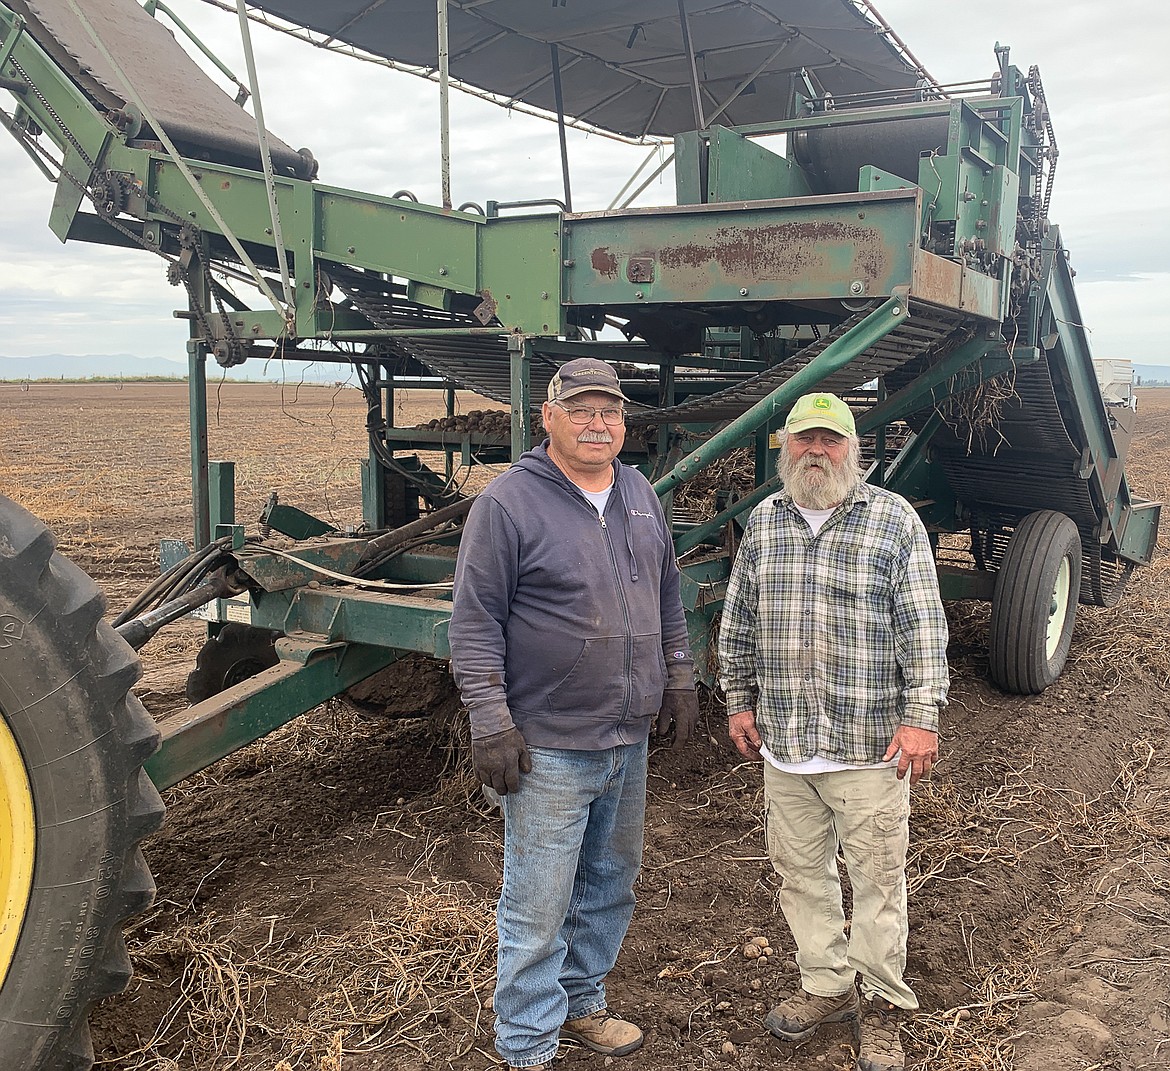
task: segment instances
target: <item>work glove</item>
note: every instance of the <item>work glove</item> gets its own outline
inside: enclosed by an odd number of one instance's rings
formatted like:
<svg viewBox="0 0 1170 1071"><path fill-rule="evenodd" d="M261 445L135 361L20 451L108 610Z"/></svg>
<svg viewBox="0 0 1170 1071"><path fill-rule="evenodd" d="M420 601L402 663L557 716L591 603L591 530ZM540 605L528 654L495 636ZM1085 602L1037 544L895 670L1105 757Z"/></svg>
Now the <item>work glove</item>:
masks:
<svg viewBox="0 0 1170 1071"><path fill-rule="evenodd" d="M531 758L523 736L517 728L512 728L472 741L472 756L474 772L481 783L492 788L500 796L519 789L521 773L530 773L532 768Z"/></svg>
<svg viewBox="0 0 1170 1071"><path fill-rule="evenodd" d="M669 735L673 726L674 734L673 750L677 750L683 747L692 735L698 722L699 714L698 696L693 688L664 690L655 728L656 734L661 737Z"/></svg>

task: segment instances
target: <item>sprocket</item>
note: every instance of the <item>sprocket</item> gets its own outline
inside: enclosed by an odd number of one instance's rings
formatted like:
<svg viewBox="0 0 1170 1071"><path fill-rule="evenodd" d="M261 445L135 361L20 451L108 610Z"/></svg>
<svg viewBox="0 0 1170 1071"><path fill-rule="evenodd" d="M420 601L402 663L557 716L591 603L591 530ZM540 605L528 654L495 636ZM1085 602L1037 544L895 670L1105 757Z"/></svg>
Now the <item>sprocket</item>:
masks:
<svg viewBox="0 0 1170 1071"><path fill-rule="evenodd" d="M90 196L99 217L106 219L115 218L127 209L129 189L126 178L117 172L103 171L95 174L90 186Z"/></svg>

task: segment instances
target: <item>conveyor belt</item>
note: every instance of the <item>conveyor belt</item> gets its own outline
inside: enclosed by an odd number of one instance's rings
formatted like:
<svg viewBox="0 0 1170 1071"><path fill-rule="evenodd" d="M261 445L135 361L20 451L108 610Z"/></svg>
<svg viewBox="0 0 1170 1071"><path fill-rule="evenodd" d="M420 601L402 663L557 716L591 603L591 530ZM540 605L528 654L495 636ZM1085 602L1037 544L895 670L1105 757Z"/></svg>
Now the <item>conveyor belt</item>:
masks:
<svg viewBox="0 0 1170 1071"><path fill-rule="evenodd" d="M1062 414L1060 394L1046 360L1019 367L1014 373L1013 394L1002 406L994 427L989 429L984 442L972 441L952 430L935 435L931 447L958 499L994 523L1013 525L1032 511L1051 509L1067 515L1076 523L1081 535L1083 563L1080 602L1091 605L1111 605L1119 595L1133 567L1103 558L1098 533L1100 506L1094 502L1088 480L1080 476L1082 448L1074 442ZM991 564L996 564L1007 540L995 544L989 555Z"/></svg>
<svg viewBox="0 0 1170 1071"><path fill-rule="evenodd" d="M401 336L386 340L381 344L389 353L418 362L436 375L505 405L510 404L511 386L509 356L503 336L469 334L444 336ZM401 286L362 273L336 269L331 274L333 280L361 313L382 329L418 328L423 330L441 328L481 329L484 325L468 313L433 309L405 300ZM546 396L549 382L562 361L539 355L533 355L530 380L532 399L538 403Z"/></svg>
<svg viewBox="0 0 1170 1071"><path fill-rule="evenodd" d="M261 161L254 118L219 88L186 53L169 30L132 0L84 0L82 7L92 29L183 155L259 169ZM25 20L28 33L81 90L100 107L110 112L125 110L128 96L120 79L66 0L5 0ZM270 134L269 145L274 166L280 171L310 178L312 161ZM139 137L151 138L150 128L144 128Z"/></svg>
<svg viewBox="0 0 1170 1071"><path fill-rule="evenodd" d="M1085 481L1076 476L1081 450L1074 444L1063 421L1047 363L1042 361L1016 369L1013 397L1003 405L986 447L962 440L957 436L937 436L934 442L952 485L961 496L990 506L1013 510L1055 509L1067 514L1080 525L1092 526L1097 520Z"/></svg>
<svg viewBox="0 0 1170 1071"><path fill-rule="evenodd" d="M417 361L438 375L503 404L511 404L510 364L504 338L484 335L420 336L393 337L384 344L389 351ZM677 422L709 423L733 419L785 383L836 340L863 320L867 313L859 313L773 368L711 395L698 396L670 408L633 407L627 422L632 426ZM851 390L926 354L943 353L968 335L963 316L912 305L912 316L845 367L824 380L823 389L839 392ZM387 283L371 289L372 279L357 274L339 273L334 280L359 310L380 328L481 327L471 315L431 310L407 301ZM539 345L531 360L531 395L534 401L544 398L550 378L566 357L539 353Z"/></svg>
<svg viewBox="0 0 1170 1071"><path fill-rule="evenodd" d="M911 303L911 317L849 363L818 384L821 389L841 394L887 374L924 354L941 355L967 336L966 320L958 314L949 314ZM653 424L668 420L678 422L706 422L732 419L766 397L810 363L832 343L864 320L868 313L860 313L840 324L830 333L810 344L779 364L751 378L708 396L687 401L675 406L632 414L630 424Z"/></svg>
<svg viewBox="0 0 1170 1071"><path fill-rule="evenodd" d="M504 335L421 335L399 336L379 343L390 354L417 362L436 375L482 396L509 406L511 401L511 365ZM436 310L410 302L403 296L402 287L379 278L335 266L330 277L360 312L379 328L388 329L483 328L483 324L466 312ZM569 358L562 354L541 353L537 348L530 361L530 391L534 410L546 399L549 382L559 367ZM632 402L630 408L644 408Z"/></svg>

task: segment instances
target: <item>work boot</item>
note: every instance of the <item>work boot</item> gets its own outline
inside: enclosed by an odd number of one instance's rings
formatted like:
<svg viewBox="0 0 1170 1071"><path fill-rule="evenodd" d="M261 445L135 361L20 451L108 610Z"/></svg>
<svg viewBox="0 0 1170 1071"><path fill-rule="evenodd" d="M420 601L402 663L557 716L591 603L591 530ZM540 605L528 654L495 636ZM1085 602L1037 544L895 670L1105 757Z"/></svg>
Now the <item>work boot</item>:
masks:
<svg viewBox="0 0 1170 1071"><path fill-rule="evenodd" d="M579 1043L596 1052L611 1056L622 1056L633 1052L642 1046L644 1039L642 1031L635 1025L620 1018L606 1009L601 1009L589 1015L566 1021L561 1030L562 1037Z"/></svg>
<svg viewBox="0 0 1170 1071"><path fill-rule="evenodd" d="M904 1071L905 1059L899 1036L900 1022L903 1011L880 996L875 995L867 1001L861 1024L861 1035L858 1071Z"/></svg>
<svg viewBox="0 0 1170 1071"><path fill-rule="evenodd" d="M802 989L772 1009L765 1018L764 1022L767 1029L775 1036L791 1042L799 1042L809 1037L823 1024L839 1022L855 1022L859 1015L859 1002L856 989L851 987L843 993L833 996L816 996Z"/></svg>

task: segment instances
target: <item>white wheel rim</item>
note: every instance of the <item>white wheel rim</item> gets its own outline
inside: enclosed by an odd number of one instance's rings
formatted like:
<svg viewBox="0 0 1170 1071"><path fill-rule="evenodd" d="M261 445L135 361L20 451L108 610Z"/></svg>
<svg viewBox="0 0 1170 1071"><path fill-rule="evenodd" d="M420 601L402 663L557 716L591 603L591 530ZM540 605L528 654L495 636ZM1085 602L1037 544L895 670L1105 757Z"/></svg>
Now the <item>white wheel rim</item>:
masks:
<svg viewBox="0 0 1170 1071"><path fill-rule="evenodd" d="M1051 598L1046 633L1045 657L1051 661L1059 647L1063 632L1070 598L1071 559L1066 555L1060 563Z"/></svg>

